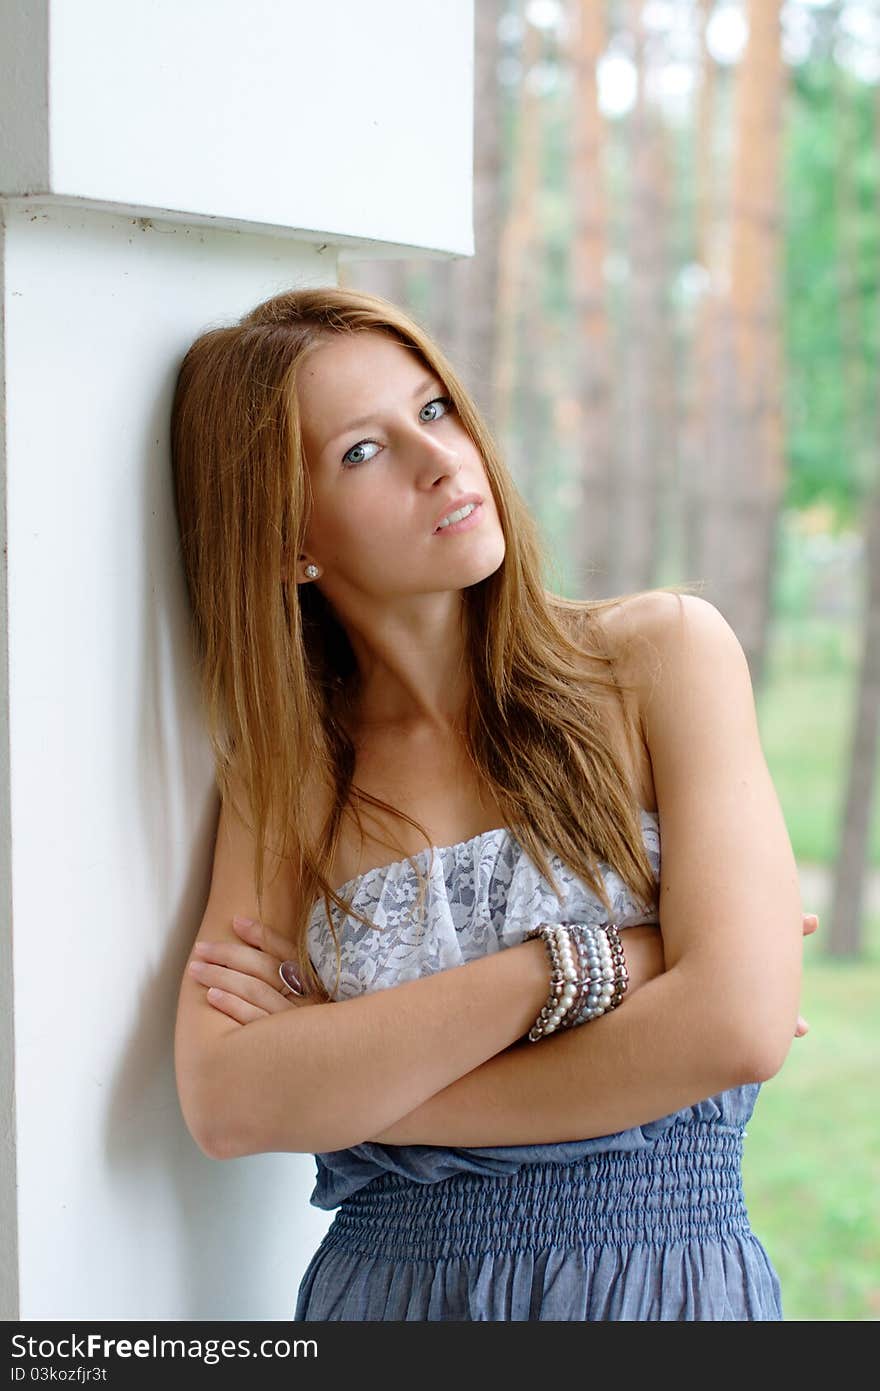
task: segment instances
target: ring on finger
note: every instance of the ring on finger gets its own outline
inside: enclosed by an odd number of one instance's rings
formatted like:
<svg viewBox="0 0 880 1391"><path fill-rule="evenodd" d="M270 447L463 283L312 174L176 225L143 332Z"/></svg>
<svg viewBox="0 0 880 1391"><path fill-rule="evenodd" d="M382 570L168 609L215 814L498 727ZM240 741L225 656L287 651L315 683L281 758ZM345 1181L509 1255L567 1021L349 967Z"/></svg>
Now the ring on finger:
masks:
<svg viewBox="0 0 880 1391"><path fill-rule="evenodd" d="M293 996L303 997L305 993L294 962L289 960L282 962L279 967L279 975L283 983L281 992L287 999Z"/></svg>

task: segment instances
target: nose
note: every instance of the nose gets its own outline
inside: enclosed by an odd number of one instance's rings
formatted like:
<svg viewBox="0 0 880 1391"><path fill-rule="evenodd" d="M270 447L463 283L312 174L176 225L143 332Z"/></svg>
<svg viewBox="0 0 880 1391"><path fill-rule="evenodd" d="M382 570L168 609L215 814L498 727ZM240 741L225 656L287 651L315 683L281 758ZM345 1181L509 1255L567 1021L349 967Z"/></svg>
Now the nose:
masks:
<svg viewBox="0 0 880 1391"><path fill-rule="evenodd" d="M440 478L453 476L462 468L462 461L457 451L449 445L444 443L435 436L422 436L419 469L419 482L425 486L430 487Z"/></svg>

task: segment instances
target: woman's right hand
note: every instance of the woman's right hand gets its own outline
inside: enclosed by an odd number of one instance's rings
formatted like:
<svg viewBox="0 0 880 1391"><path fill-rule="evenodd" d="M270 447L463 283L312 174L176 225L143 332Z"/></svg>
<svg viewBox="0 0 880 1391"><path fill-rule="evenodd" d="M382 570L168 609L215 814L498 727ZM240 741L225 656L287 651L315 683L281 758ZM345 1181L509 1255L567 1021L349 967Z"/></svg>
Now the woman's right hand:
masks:
<svg viewBox="0 0 880 1391"><path fill-rule="evenodd" d="M809 935L817 930L819 922L818 915L814 914L805 914L802 919L803 925L803 936ZM799 1014L797 1020L797 1024L794 1037L798 1038L803 1036L808 1032L809 1026L808 1022Z"/></svg>
<svg viewBox="0 0 880 1391"><path fill-rule="evenodd" d="M640 924L621 929L621 937L629 979L628 994L664 972L666 967L660 926L653 924ZM802 920L803 936L810 935L818 929L818 916L814 914L804 914ZM808 1031L809 1025L803 1017L798 1015L794 1037L803 1037Z"/></svg>

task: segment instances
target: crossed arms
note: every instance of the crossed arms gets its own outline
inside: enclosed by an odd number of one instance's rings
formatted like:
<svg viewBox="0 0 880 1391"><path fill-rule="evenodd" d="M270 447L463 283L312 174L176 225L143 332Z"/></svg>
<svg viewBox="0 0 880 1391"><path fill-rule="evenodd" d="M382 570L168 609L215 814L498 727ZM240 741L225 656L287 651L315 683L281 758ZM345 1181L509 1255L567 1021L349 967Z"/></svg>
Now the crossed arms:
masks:
<svg viewBox="0 0 880 1391"><path fill-rule="evenodd" d="M797 869L777 797L761 750L749 672L740 644L719 611L700 598L659 593L627 603L621 642L629 679L638 680L644 732L652 763L661 827L660 921L666 970L626 997L620 1010L534 1044L518 1043L547 994L543 945L530 942L454 970L340 1003L310 1005L241 1024L220 1015L214 1043L192 1066L178 1028L178 1083L187 1123L205 1151L223 1158L278 1149L319 1152L364 1142L485 1146L587 1138L646 1123L734 1085L767 1079L782 1067L794 1033L801 979L802 923ZM217 914L243 907L228 885L211 885Z"/></svg>

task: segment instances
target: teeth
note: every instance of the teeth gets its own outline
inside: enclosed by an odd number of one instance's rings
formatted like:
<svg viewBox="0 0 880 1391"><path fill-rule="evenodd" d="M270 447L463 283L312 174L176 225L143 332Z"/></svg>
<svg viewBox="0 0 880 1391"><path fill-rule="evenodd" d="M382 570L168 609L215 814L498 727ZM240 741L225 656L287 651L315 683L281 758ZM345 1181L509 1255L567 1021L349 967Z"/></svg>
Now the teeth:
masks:
<svg viewBox="0 0 880 1391"><path fill-rule="evenodd" d="M468 503L460 509L449 514L439 525L437 529L441 529L458 521L469 515L475 508L477 504L473 503Z"/></svg>

